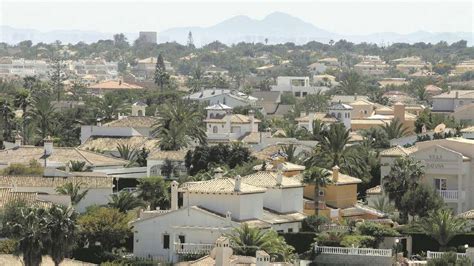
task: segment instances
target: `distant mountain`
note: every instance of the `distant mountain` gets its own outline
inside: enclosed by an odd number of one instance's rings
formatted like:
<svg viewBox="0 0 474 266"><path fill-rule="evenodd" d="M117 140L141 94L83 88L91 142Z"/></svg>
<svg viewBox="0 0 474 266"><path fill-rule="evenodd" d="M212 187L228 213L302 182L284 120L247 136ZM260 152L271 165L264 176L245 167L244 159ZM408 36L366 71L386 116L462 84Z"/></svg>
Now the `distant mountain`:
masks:
<svg viewBox="0 0 474 266"><path fill-rule="evenodd" d="M380 44L388 44L397 42L414 43L418 42L435 43L442 41L450 43L462 40L467 40L469 45L474 45L474 34L469 32L432 33L424 31L420 31L408 34L402 34L390 32L386 32L363 35L346 35L330 32L315 26L296 17L280 12L275 12L260 20L251 18L247 16L236 16L209 27L184 27L172 28L158 33L158 42L176 41L183 44L187 42L188 32L192 32L195 45L200 46L218 40L223 43L230 44L241 42L264 42L266 38L270 44L290 42L302 44L312 41L327 43L331 40L336 41L342 39L357 43L366 42ZM60 39L63 43L76 43L80 41L87 43L95 42L101 39L112 39L113 33L103 33L92 31L68 30L61 30L45 32L29 29L17 29L6 26L0 26L0 42L15 43L25 40L31 40L35 43L40 42L53 42ZM138 37L138 29L136 33L126 33L128 40L132 42Z"/></svg>
<svg viewBox="0 0 474 266"><path fill-rule="evenodd" d="M69 30L58 30L46 32L42 32L34 29L19 29L7 26L0 26L0 42L5 42L11 44L15 44L25 40L30 40L34 43L42 42L47 43L52 43L59 39L63 43L74 43L82 42L89 43L96 42L99 40L113 39L113 33L105 33L93 31ZM138 34L126 34L129 40L133 40L137 38Z"/></svg>
<svg viewBox="0 0 474 266"><path fill-rule="evenodd" d="M159 33L159 41L176 41L180 43L186 43L188 31L191 31L196 44L200 45L212 42L216 40L228 44L235 43L243 41L248 42L263 42L267 38L270 43L282 43L286 42L305 43L313 39L323 40L326 42L338 35L316 27L315 26L300 19L281 12L275 12L260 20L253 19L246 16L238 16L228 19L213 26L204 28L202 27L188 27L172 28Z"/></svg>

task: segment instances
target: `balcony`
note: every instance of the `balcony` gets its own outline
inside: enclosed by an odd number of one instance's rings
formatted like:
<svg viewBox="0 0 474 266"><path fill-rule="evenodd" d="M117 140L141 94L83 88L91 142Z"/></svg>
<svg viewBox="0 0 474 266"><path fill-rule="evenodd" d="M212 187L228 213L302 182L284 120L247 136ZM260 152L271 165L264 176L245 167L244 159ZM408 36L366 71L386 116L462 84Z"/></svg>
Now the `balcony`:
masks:
<svg viewBox="0 0 474 266"><path fill-rule="evenodd" d="M191 243L175 243L175 250L177 254L187 254L198 255L209 254L212 249L214 248L215 244L211 244Z"/></svg>
<svg viewBox="0 0 474 266"><path fill-rule="evenodd" d="M457 202L460 194L458 190L437 190L439 194L444 200L446 202Z"/></svg>

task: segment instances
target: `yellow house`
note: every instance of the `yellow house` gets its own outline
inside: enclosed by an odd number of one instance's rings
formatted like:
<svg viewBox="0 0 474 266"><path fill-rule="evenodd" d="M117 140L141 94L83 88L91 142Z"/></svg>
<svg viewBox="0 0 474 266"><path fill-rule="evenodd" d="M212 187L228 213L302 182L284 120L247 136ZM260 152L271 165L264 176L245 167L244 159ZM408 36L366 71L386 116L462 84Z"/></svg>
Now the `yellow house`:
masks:
<svg viewBox="0 0 474 266"><path fill-rule="evenodd" d="M357 198L357 185L362 182L359 178L356 178L339 172L339 167L335 165L332 169L330 178L332 183L320 189L319 202L318 207L319 211L319 215L327 217L334 221L342 220L342 218L357 219L375 219L383 217L384 214L366 206L358 205ZM304 199L305 197L304 213L308 215L312 215L316 213L315 202L314 204L315 188L313 184L306 184L304 188Z"/></svg>

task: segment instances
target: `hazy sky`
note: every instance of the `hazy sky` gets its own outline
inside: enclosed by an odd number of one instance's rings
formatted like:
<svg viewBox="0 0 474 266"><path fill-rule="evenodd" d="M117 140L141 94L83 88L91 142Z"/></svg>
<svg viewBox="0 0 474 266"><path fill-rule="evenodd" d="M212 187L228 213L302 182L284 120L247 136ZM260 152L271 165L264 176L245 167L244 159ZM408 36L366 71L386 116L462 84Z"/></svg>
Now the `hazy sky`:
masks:
<svg viewBox="0 0 474 266"><path fill-rule="evenodd" d="M97 1L77 1L72 0L52 1L8 1L0 0L0 24L21 28L30 28L45 31L64 29L69 30L73 29L98 31L114 33L119 32L135 32L143 30L161 31L171 27L188 26L209 26L236 15L246 15L253 18L261 19L270 13L277 11L284 12L302 19L328 31L345 34L364 34L378 32L387 32L408 33L421 30L435 32L453 32L458 31L473 32L473 26L474 6L473 1L448 1L440 2L419 0L415 1L330 1L267 1L263 0L245 1L197 1L193 0L183 1L111 1L107 0Z"/></svg>

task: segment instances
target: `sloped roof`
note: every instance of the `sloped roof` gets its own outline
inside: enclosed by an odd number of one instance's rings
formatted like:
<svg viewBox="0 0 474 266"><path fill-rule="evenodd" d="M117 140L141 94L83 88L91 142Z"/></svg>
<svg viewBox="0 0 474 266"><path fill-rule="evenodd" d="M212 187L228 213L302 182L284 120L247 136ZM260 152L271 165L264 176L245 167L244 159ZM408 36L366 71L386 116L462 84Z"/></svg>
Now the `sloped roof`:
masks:
<svg viewBox="0 0 474 266"><path fill-rule="evenodd" d="M0 207L4 207L7 204L11 202L17 201L21 201L26 203L29 205L35 205L39 207L46 208L48 208L52 206L52 202L43 201L39 200L38 197L38 193L34 192L13 192L11 188L0 188Z"/></svg>
<svg viewBox="0 0 474 266"><path fill-rule="evenodd" d="M19 187L48 187L55 188L63 185L69 182L79 183L85 188L113 188L113 177L105 177L87 176L85 171L83 176L61 177L53 177L31 176L0 176L0 187L9 188L14 186Z"/></svg>
<svg viewBox="0 0 474 266"><path fill-rule="evenodd" d="M94 89L113 90L133 90L144 89L141 86L127 83L113 80L108 80L110 81L105 81L95 84L90 85L88 88L90 89Z"/></svg>
<svg viewBox="0 0 474 266"><path fill-rule="evenodd" d="M313 119L315 120L319 120L323 122L330 123L334 123L338 121L337 119L329 114L320 112L316 112L318 113L314 113ZM296 118L295 121L300 122L309 122L310 114L307 115L303 117L300 117Z"/></svg>
<svg viewBox="0 0 474 266"><path fill-rule="evenodd" d="M282 178L281 184L278 184L277 177L278 179L278 173L274 172L266 171L261 171L242 177L242 182L253 186L267 188L286 188L303 187L303 184L299 181L293 178L289 178L284 176Z"/></svg>
<svg viewBox="0 0 474 266"><path fill-rule="evenodd" d="M77 161L86 162L86 166L123 166L128 164L128 161L93 152L71 147L54 147L51 155L47 158L47 162L57 162L65 164L71 161ZM33 160L40 162L44 161L44 147L34 146L19 146L21 147L2 150L0 152L0 163L6 164L17 163L28 164Z"/></svg>
<svg viewBox="0 0 474 266"><path fill-rule="evenodd" d="M251 117L240 114L232 114L231 117L231 123L236 124L245 124L250 123L250 118ZM226 117L228 116L224 116L221 118L215 118L205 119L204 122L211 123L226 123ZM255 123L259 123L262 121L254 117L254 121Z"/></svg>
<svg viewBox="0 0 474 266"><path fill-rule="evenodd" d="M401 146L397 145L397 146L386 149L380 152L380 155L383 156L391 157L393 156L397 157L402 156L406 156L418 150L418 147L416 146L412 146L408 148L405 148Z"/></svg>
<svg viewBox="0 0 474 266"><path fill-rule="evenodd" d="M87 139L84 143L79 146L80 149L88 150L111 151L116 151L119 145L125 145L136 149L140 149L145 148L150 150L155 148L159 143L159 139L153 139L143 136L121 137L108 137L94 136Z"/></svg>
<svg viewBox="0 0 474 266"><path fill-rule="evenodd" d="M233 109L231 107L221 103L217 103L217 104L212 105L205 108L207 110L229 110Z"/></svg>
<svg viewBox="0 0 474 266"><path fill-rule="evenodd" d="M235 191L235 178L219 178L205 181L193 182L188 182L181 185L179 189L183 192L202 193L232 194L242 194L265 193L266 189L254 186L241 182L240 191Z"/></svg>
<svg viewBox="0 0 474 266"><path fill-rule="evenodd" d="M382 193L382 189L380 185L377 185L377 186L370 188L366 190L366 194L380 194Z"/></svg>
<svg viewBox="0 0 474 266"><path fill-rule="evenodd" d="M150 128L159 121L159 118L150 116L129 116L124 118L112 121L103 125L103 126L110 127L123 127L142 128Z"/></svg>
<svg viewBox="0 0 474 266"><path fill-rule="evenodd" d="M183 149L176 151L168 151L156 149L151 151L148 157L148 159L155 160L163 160L180 161L184 161L184 159L188 151L187 149Z"/></svg>
<svg viewBox="0 0 474 266"><path fill-rule="evenodd" d="M453 99L456 98L456 94L458 94L458 98L465 98L470 99L474 98L474 90L454 90L446 92L445 92L435 96L433 96L434 99L441 98L449 98Z"/></svg>

